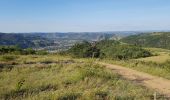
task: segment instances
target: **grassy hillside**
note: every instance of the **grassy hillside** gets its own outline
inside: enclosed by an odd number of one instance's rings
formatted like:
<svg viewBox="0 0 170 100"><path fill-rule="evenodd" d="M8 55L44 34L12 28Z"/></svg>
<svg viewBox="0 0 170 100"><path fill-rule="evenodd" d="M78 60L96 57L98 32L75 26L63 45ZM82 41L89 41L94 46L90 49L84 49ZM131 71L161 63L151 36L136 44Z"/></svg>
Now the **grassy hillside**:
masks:
<svg viewBox="0 0 170 100"><path fill-rule="evenodd" d="M155 56L144 58L140 58L136 60L142 61L149 62L164 63L168 61L170 61L170 50L157 48L145 48L148 50L152 52Z"/></svg>
<svg viewBox="0 0 170 100"><path fill-rule="evenodd" d="M133 69L147 73L151 74L155 76L164 77L162 78L170 79L170 51L166 49L152 48L144 48L150 51L154 54L154 56L143 58L134 59L124 60L113 60L103 59L103 61L107 61L106 62L114 64L121 65L125 67L129 67L129 68Z"/></svg>
<svg viewBox="0 0 170 100"><path fill-rule="evenodd" d="M106 69L102 66L94 64L91 60L85 60L85 62L68 57L63 56L51 55L37 56L39 55L29 55L25 56L21 55L14 55L11 57L11 55L4 55L0 57L0 95L0 99L7 99L18 100L22 99L29 100L80 100L110 100L114 99L118 100L127 99L132 99L149 100L153 93L154 92L143 87L122 78L118 74L114 73L110 70ZM3 60L5 56L10 57L14 59L9 59Z"/></svg>
<svg viewBox="0 0 170 100"><path fill-rule="evenodd" d="M156 32L154 33L142 34L138 35L134 35L126 37L122 39L121 40L121 41L126 43L138 45L146 47L154 47L159 48L170 49L170 44L169 46L170 42L170 33L168 32Z"/></svg>
<svg viewBox="0 0 170 100"><path fill-rule="evenodd" d="M133 81L133 82L123 78L119 75L113 70L107 69L103 66L99 65L95 63L96 57L100 61L105 61L109 63L112 63L125 66L136 70L145 72L153 75L162 77L170 79L170 63L169 58L170 54L169 50L160 49L154 48L143 48L138 46L132 45L124 44L120 42L112 40L102 40L102 41L94 43L85 42L76 44L66 52L61 52L67 54L62 56L57 54L47 54L47 52L41 51L35 51L31 49L19 49L16 47L11 46L3 47L5 46L0 47L0 99L5 100L50 100L114 100L135 100L150 100L155 90L148 89ZM163 61L159 62L157 61L157 57ZM154 54L155 56L151 55Z"/></svg>

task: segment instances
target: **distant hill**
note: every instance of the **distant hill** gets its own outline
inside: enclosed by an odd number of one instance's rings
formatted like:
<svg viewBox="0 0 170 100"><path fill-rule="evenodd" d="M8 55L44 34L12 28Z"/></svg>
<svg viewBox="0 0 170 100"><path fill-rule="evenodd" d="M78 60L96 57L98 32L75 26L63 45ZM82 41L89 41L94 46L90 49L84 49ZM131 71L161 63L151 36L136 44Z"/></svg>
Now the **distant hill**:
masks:
<svg viewBox="0 0 170 100"><path fill-rule="evenodd" d="M71 32L65 33L58 32L54 33L0 33L0 45L18 45L23 48L30 48L43 49L51 51L57 51L66 50L68 49L76 43L81 43L79 42L86 41L91 42L103 40L118 40L125 36L133 34L137 34L139 32Z"/></svg>
<svg viewBox="0 0 170 100"><path fill-rule="evenodd" d="M8 46L13 45L17 45L21 47L22 48L28 48L32 47L34 48L45 47L49 45L54 45L54 42L53 41L46 38L44 38L35 34L30 34L32 35L28 34L22 34L6 33L0 33L0 43L1 47L3 45Z"/></svg>
<svg viewBox="0 0 170 100"><path fill-rule="evenodd" d="M90 41L88 42L101 40L108 39L113 39L114 37L116 38L115 34L110 33L96 32L87 32L75 33L71 32L69 33L0 33L0 45L17 45L23 48L36 48L40 49L55 50L63 50L67 49L73 45L78 42L85 41Z"/></svg>
<svg viewBox="0 0 170 100"><path fill-rule="evenodd" d="M121 41L126 43L133 44L146 47L154 47L159 48L170 49L170 32L153 32L155 33L140 34L136 35L132 35L124 38L119 41Z"/></svg>
<svg viewBox="0 0 170 100"><path fill-rule="evenodd" d="M103 39L112 39L110 38L115 37L117 36L113 33L107 32L74 32L62 33L56 32L58 33L36 33L37 34L35 35L41 36L45 38L51 39L55 39L56 41L56 39L69 40L80 40L93 41L97 41ZM35 33L31 33L31 34L35 34Z"/></svg>

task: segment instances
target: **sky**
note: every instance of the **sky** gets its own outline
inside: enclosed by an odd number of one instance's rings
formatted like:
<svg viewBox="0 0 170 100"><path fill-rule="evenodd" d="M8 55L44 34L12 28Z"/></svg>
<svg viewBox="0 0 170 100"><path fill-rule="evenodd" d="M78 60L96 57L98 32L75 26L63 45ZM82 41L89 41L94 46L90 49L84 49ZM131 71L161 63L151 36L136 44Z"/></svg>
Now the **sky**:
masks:
<svg viewBox="0 0 170 100"><path fill-rule="evenodd" d="M170 30L170 0L0 0L0 32L88 32L111 31L135 31L156 30Z"/></svg>

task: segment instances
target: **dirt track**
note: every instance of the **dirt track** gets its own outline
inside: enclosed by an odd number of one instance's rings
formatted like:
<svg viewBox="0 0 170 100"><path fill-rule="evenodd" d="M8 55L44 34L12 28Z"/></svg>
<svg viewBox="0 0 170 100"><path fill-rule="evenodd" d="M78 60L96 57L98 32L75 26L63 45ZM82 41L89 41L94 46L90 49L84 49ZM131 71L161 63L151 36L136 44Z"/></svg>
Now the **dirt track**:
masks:
<svg viewBox="0 0 170 100"><path fill-rule="evenodd" d="M164 94L168 96L170 96L170 80L155 76L153 76L149 74L142 72L141 72L128 68L116 65L109 64L105 63L98 63L105 66L106 66L106 67L115 71L123 77L130 80L135 81L140 84L146 87L157 90L159 92Z"/></svg>

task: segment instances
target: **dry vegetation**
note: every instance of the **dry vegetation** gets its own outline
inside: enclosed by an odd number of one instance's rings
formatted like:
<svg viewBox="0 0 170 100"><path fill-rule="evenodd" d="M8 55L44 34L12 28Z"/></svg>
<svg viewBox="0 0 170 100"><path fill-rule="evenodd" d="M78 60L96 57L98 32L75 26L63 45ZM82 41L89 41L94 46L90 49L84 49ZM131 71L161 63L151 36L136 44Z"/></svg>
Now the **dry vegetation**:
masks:
<svg viewBox="0 0 170 100"><path fill-rule="evenodd" d="M148 62L146 61L151 62L164 63L165 63L165 62L170 60L170 50L163 49L157 48L145 48L151 51L155 56L144 58L137 59L137 60L141 61L145 61Z"/></svg>
<svg viewBox="0 0 170 100"><path fill-rule="evenodd" d="M28 56L20 55L4 55L0 57L1 58L0 65L0 99L13 99L18 100L22 99L31 100L85 100L95 100L93 99L102 100L107 100L114 99L118 100L127 99L134 100L132 99L143 100L149 100L153 93L153 91L145 88L123 78L117 74L112 72L111 70L106 69L102 66L94 64L93 61L85 59L83 63L81 59L78 60L65 56L51 55L26 55Z"/></svg>
<svg viewBox="0 0 170 100"><path fill-rule="evenodd" d="M103 60L106 62L114 64L121 65L125 67L127 67L140 71L148 73L153 75L162 77L168 79L170 79L170 52L169 50L154 48L146 48L149 49L155 56L143 58L138 59L124 60Z"/></svg>

